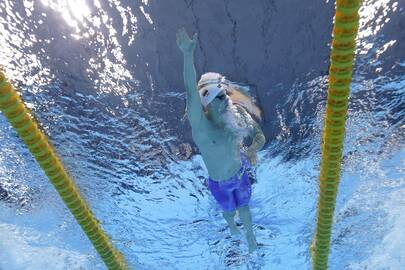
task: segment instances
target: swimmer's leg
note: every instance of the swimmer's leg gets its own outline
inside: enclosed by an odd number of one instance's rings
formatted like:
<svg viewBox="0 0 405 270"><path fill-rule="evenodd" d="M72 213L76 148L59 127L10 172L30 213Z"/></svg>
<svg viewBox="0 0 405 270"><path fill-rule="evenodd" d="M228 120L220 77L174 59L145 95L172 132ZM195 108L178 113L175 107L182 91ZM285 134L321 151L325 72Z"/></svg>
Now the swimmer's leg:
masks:
<svg viewBox="0 0 405 270"><path fill-rule="evenodd" d="M244 226L246 232L246 236L250 253L257 249L257 245L253 230L252 219L250 210L249 206L244 206L239 208L238 209L240 218Z"/></svg>
<svg viewBox="0 0 405 270"><path fill-rule="evenodd" d="M223 216L228 224L230 229L230 231L232 235L236 235L240 233L240 232L236 225L235 221L235 217L236 211L230 211L232 212L224 211L223 214Z"/></svg>

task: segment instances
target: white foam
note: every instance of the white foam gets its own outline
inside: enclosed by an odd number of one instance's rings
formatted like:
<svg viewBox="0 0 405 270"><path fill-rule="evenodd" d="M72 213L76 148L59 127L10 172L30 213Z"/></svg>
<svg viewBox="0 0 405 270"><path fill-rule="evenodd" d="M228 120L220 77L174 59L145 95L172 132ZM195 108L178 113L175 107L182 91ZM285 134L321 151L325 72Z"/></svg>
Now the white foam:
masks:
<svg viewBox="0 0 405 270"><path fill-rule="evenodd" d="M55 247L55 243L47 244L42 241L48 237L41 232L28 228L18 227L14 225L5 223L0 223L0 269L15 270L33 270L52 269L56 270L69 269L91 269L90 256L71 250Z"/></svg>
<svg viewBox="0 0 405 270"><path fill-rule="evenodd" d="M396 189L385 196L383 205L380 207L386 214L383 222L386 228L387 232L378 245L371 247L370 256L365 260L359 263L353 264L351 269L355 270L366 269L382 269L397 270L404 269L405 261L404 245L405 241L405 196L405 178L402 172L405 164L405 151L399 151L392 159L387 161L386 163L381 166L386 168L383 175L385 179L382 184L391 185L396 188ZM392 184L393 180L395 181L395 185Z"/></svg>

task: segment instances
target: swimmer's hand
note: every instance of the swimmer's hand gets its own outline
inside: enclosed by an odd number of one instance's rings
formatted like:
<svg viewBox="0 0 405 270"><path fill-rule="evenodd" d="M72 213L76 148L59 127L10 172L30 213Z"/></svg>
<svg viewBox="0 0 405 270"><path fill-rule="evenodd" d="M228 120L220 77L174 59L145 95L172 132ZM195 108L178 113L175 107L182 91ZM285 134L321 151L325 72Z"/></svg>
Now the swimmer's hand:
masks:
<svg viewBox="0 0 405 270"><path fill-rule="evenodd" d="M246 152L245 153L246 157L248 158L249 162L252 166L256 166L257 165L257 161L258 157L257 156L257 152L254 150L252 150L248 148Z"/></svg>
<svg viewBox="0 0 405 270"><path fill-rule="evenodd" d="M184 54L188 54L193 53L194 50L196 46L197 40L197 34L198 33L194 34L193 39L190 39L185 29L184 28L180 28L182 29L179 29L176 35L176 41L178 46L183 53Z"/></svg>

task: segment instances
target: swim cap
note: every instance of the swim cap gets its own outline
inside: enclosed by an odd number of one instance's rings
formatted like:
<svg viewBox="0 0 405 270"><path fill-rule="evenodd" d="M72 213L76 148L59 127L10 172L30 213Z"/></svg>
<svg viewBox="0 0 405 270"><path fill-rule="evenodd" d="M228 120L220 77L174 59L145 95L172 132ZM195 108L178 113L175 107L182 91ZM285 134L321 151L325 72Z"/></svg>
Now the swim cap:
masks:
<svg viewBox="0 0 405 270"><path fill-rule="evenodd" d="M197 86L200 96L202 105L205 107L211 102L212 102L219 93L223 91L227 84L225 83L224 79L225 79L221 74L217 73L210 72L202 75L199 81Z"/></svg>

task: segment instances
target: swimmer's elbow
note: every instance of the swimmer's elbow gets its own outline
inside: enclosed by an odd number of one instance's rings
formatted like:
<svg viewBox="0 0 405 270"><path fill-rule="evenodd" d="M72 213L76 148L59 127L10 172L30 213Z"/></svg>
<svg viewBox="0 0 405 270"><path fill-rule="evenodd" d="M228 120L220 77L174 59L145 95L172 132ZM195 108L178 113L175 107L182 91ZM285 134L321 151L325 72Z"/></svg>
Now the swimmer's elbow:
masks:
<svg viewBox="0 0 405 270"><path fill-rule="evenodd" d="M254 145L258 152L264 146L266 138L265 138L264 134L260 128L258 126L254 131L252 138L252 145Z"/></svg>

